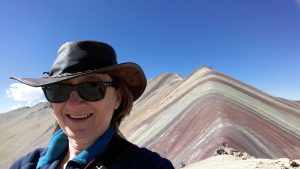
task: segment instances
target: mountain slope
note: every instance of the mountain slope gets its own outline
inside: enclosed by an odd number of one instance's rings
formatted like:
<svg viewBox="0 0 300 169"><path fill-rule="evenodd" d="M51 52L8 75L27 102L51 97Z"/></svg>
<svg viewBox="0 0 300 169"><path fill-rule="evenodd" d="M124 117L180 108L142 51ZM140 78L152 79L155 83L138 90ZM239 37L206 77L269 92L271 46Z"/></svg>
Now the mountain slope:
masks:
<svg viewBox="0 0 300 169"><path fill-rule="evenodd" d="M216 150L225 145L258 158L282 158L299 159L300 155L300 106L299 101L292 101L281 98L274 97L262 91L212 69L207 66L193 72L190 76L183 78L176 74L163 74L149 81L146 90L139 100L134 103L134 107L130 115L122 123L121 130L128 139L138 145L147 147L152 150L159 152L162 156L169 158L178 169L183 163L187 165L195 163L214 155ZM24 108L0 115L0 150L1 154L0 163L0 168L6 168L16 159L37 147L45 147L53 131L53 123L52 112L47 103L41 103L31 108Z"/></svg>
<svg viewBox="0 0 300 169"><path fill-rule="evenodd" d="M34 149L38 147L45 147L51 135L53 126L53 120L51 116L51 111L46 103L41 103L31 108L21 108L4 114L0 114L0 150L1 154L0 161L0 168L8 168L9 165L18 158L28 153Z"/></svg>
<svg viewBox="0 0 300 169"><path fill-rule="evenodd" d="M203 68L195 72L187 78L182 80L160 99L156 99L155 104L149 105L139 105L139 109L147 111L139 111L140 114L138 118L140 123L129 123L136 120L134 116L130 116L124 121L128 121L124 131L130 140L141 146L146 146L153 150L158 151L164 156L170 159L177 167L182 162L189 164L204 159L213 155L216 149L225 143L230 146L241 151L245 151L256 157L267 158L277 158L282 157L295 158L299 158L300 154L300 107L294 104L278 98L273 97L263 92L252 87L211 69L207 67ZM160 93L160 89L158 89L157 93Z"/></svg>

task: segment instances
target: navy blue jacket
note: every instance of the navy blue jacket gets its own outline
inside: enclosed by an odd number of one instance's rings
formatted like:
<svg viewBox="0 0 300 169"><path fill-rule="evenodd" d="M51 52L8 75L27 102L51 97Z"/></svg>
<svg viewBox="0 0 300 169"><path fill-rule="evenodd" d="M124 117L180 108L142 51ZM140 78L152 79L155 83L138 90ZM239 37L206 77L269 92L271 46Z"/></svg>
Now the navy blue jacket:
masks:
<svg viewBox="0 0 300 169"><path fill-rule="evenodd" d="M103 157L110 157L109 153L112 154L115 152L122 152L112 158L114 159L109 159L109 166L106 165L105 167L111 169L174 169L174 168L170 161L164 158L160 157L160 155L145 148L140 148L135 145L116 135L114 135L109 144L106 148L103 153L99 155L100 159ZM45 155L47 151L47 148L40 148L42 149L37 149L18 160L9 168L11 169L36 169L39 158ZM68 162L66 169L84 169L88 167L97 169L102 167L97 167L92 163L85 165L76 162L72 160ZM47 164L43 169L57 169L61 159L53 161L51 164ZM112 146L115 144L119 144L120 142L124 145L126 145L126 149L121 151L115 150L117 146Z"/></svg>

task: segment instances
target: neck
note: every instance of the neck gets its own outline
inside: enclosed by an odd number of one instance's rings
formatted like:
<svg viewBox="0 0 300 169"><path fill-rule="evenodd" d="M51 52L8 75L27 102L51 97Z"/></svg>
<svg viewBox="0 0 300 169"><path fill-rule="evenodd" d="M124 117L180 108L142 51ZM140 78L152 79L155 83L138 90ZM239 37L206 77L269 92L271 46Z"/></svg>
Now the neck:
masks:
<svg viewBox="0 0 300 169"><path fill-rule="evenodd" d="M92 140L75 140L71 138L69 138L69 149L68 151L69 155L69 159L71 159L80 153L84 150L88 148L89 146L93 144L95 140L94 139Z"/></svg>
<svg viewBox="0 0 300 169"><path fill-rule="evenodd" d="M71 138L69 138L69 148L66 154L60 164L59 169L63 169L65 168L68 161L72 159L79 154L93 143L95 141L79 140L75 140Z"/></svg>
<svg viewBox="0 0 300 169"><path fill-rule="evenodd" d="M78 155L92 145L98 138L99 137L93 138L95 137L91 137L85 136L84 138L81 134L81 137L76 137L68 136L68 149L65 155L60 164L60 165L59 169L62 169L66 165L68 161L72 159L76 156ZM106 137L103 137L100 142L96 144L96 149L94 145L90 151L95 151L95 149L101 151L103 151L102 148L104 149L107 145L111 137L112 137L113 131L107 133L109 134L104 136ZM91 155L93 156L94 153L92 152ZM100 134L103 135L103 133ZM85 152L84 152L85 154L87 153Z"/></svg>

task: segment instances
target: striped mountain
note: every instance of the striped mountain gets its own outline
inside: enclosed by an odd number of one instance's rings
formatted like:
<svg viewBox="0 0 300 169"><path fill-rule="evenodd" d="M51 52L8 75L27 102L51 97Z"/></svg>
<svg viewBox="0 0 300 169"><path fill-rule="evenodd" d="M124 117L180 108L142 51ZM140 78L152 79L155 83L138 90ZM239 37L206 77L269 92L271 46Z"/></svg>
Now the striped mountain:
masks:
<svg viewBox="0 0 300 169"><path fill-rule="evenodd" d="M146 90L140 99L135 102L132 112L122 123L121 130L127 139L140 146L144 146L159 153L172 161L176 168L180 168L183 164L187 165L198 162L214 155L216 150L225 145L259 158L281 158L300 159L300 102L288 100L272 96L262 91L205 66L194 72L190 76L183 78L176 74L163 74L149 81ZM0 168L7 168L12 161L37 147L47 146L47 141L52 134L53 122L51 111L47 103L41 103L31 108L23 108L4 114L0 114L0 150L1 154L0 161Z"/></svg>
<svg viewBox="0 0 300 169"><path fill-rule="evenodd" d="M148 147L153 150L158 151L164 156L170 159L178 167L181 163L190 164L214 155L216 150L224 145L229 146L242 152L246 152L253 156L260 158L276 158L285 157L293 159L300 158L300 103L275 97L214 70L208 67L204 67L196 71L186 78L182 78L175 74L171 74L162 75L150 81L147 90L141 99L136 102L134 111L125 121L122 126L123 131L128 138L139 145Z"/></svg>

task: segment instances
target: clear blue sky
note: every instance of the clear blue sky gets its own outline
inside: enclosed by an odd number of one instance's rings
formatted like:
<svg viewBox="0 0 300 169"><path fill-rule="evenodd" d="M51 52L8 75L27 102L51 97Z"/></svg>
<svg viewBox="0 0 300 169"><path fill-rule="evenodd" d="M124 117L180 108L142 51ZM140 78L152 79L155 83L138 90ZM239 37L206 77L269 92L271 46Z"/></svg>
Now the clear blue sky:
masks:
<svg viewBox="0 0 300 169"><path fill-rule="evenodd" d="M41 77L43 72L49 70L59 46L66 41L88 39L104 41L112 45L117 52L120 62L135 61L143 67L148 78L153 78L163 73L177 73L185 77L201 66L206 65L266 92L272 95L289 99L300 100L300 0L168 0L129 0L125 1L107 0L53 0L49 1L31 0L27 1L3 0L0 6L0 45L1 57L0 112L7 111L12 106L29 104L25 101L19 103L7 95L7 91L14 81L7 79L11 75L17 75L23 77Z"/></svg>

